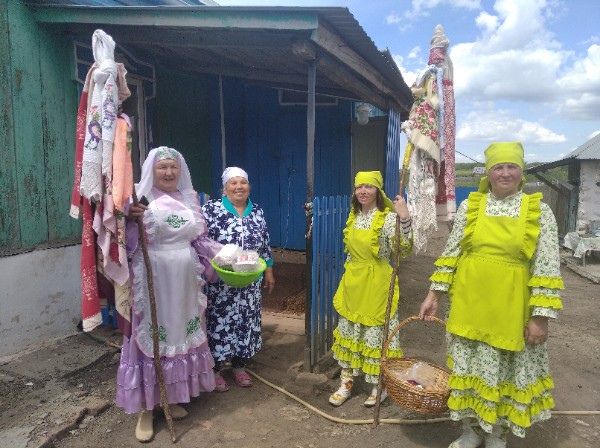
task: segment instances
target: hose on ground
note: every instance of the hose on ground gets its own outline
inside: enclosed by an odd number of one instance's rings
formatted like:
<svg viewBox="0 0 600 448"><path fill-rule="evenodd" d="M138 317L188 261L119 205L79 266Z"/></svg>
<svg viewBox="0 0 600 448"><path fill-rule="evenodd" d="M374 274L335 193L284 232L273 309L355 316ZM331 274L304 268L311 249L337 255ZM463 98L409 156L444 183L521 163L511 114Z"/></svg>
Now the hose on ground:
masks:
<svg viewBox="0 0 600 448"><path fill-rule="evenodd" d="M288 397L301 404L311 411L330 421L337 423L351 425L358 425L373 424L374 419L345 419L333 416L319 409L291 393L285 389L265 379L251 370L246 368L246 371L255 378L266 385L282 393ZM380 419L380 423L385 424L417 425L422 424L430 424L451 421L450 417L436 417L438 418L415 419L409 419L387 418ZM572 415L581 416L600 415L600 410L592 411L551 411L552 415Z"/></svg>

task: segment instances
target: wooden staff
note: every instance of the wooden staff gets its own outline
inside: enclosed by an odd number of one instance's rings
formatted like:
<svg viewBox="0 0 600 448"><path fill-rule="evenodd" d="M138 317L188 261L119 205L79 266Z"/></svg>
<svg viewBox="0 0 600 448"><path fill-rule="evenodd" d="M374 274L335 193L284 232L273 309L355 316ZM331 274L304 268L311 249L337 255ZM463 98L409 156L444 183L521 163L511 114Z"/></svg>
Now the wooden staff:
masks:
<svg viewBox="0 0 600 448"><path fill-rule="evenodd" d="M389 287L388 298L385 315L385 319L380 362L380 373L379 373L373 423L374 427L378 426L383 385L383 370L381 366L385 360L384 347L388 337L389 331L390 316L396 281L397 278L399 283L400 248L401 230L401 223L398 214L396 220L394 261L395 261ZM403 194L404 184L405 186L409 162L414 146L409 142L406 148L403 161L399 184L399 194Z"/></svg>
<svg viewBox="0 0 600 448"><path fill-rule="evenodd" d="M160 401L170 432L172 443L176 442L173 420L170 411L164 379L162 367L160 362L159 343L159 331L156 308L156 300L154 290L152 267L148 251L147 237L143 223L143 216L137 218L137 222L139 234L139 241L141 245L145 265L149 296L149 300L151 316L152 330L153 354L153 361L158 381L160 394ZM134 187L133 192L133 202L136 207L139 203Z"/></svg>

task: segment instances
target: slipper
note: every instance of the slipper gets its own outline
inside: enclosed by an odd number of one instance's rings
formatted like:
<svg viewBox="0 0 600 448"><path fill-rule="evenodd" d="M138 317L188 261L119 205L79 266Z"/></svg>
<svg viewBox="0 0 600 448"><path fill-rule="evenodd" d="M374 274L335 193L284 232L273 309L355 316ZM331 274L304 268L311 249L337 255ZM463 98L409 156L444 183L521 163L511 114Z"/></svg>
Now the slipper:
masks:
<svg viewBox="0 0 600 448"><path fill-rule="evenodd" d="M225 392L229 390L230 388L229 384L227 382L220 373L215 373L215 386L214 391L219 392Z"/></svg>
<svg viewBox="0 0 600 448"><path fill-rule="evenodd" d="M242 387L251 387L253 383L252 384L252 379L248 373L243 369L233 369L233 376L237 386Z"/></svg>
<svg viewBox="0 0 600 448"><path fill-rule="evenodd" d="M153 421L153 411L143 411L138 414L138 419L135 431L135 436L138 441L143 443L148 442L152 440L154 436Z"/></svg>
<svg viewBox="0 0 600 448"><path fill-rule="evenodd" d="M170 404L169 407L170 413L173 420L179 420L183 419L187 417L188 413L182 406L175 404ZM163 412L164 414L164 409L160 408Z"/></svg>
<svg viewBox="0 0 600 448"><path fill-rule="evenodd" d="M371 407L375 406L376 402L376 392L374 393L372 392L365 401L364 404L365 407ZM386 399L388 395L386 389L382 389L381 397L380 402L383 403Z"/></svg>

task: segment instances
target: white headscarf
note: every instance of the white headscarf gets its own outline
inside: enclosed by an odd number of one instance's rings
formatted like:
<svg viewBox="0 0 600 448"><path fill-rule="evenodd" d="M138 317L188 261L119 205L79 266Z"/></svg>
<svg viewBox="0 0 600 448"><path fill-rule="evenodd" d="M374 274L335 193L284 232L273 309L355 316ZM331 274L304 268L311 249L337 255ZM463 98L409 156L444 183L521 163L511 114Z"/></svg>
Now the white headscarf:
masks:
<svg viewBox="0 0 600 448"><path fill-rule="evenodd" d="M227 167L224 171L221 177L222 177L222 185L225 186L225 185L231 178L236 177L241 177L247 180L248 182L248 176L247 172L242 169L238 167Z"/></svg>
<svg viewBox="0 0 600 448"><path fill-rule="evenodd" d="M135 185L137 195L139 199L149 194L154 184L154 173L153 169L155 164L160 160L169 159L177 160L180 168L179 179L177 188L182 193L188 193L194 191L189 170L184 158L177 150L164 146L152 149L149 153L143 164L140 182Z"/></svg>

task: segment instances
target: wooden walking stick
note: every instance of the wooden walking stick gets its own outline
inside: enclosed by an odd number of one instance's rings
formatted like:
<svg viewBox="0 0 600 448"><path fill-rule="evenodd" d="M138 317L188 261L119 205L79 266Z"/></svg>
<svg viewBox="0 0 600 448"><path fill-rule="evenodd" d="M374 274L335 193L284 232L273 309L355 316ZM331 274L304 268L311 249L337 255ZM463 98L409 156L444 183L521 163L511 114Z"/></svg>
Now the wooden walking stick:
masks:
<svg viewBox="0 0 600 448"><path fill-rule="evenodd" d="M384 331L382 341L382 345L380 363L380 371L378 381L373 423L374 427L378 426L383 385L383 370L381 367L385 358L384 347L388 337L389 331L390 315L396 280L397 278L399 283L400 245L401 229L400 216L396 215L395 247L394 256L395 260L388 293L388 298L385 315ZM399 184L399 194L403 193L404 186L406 182L408 167L414 146L409 142L405 150Z"/></svg>
<svg viewBox="0 0 600 448"><path fill-rule="evenodd" d="M160 362L159 343L159 331L156 308L156 300L154 292L153 275L151 263L148 251L148 246L147 237L143 223L143 217L138 217L137 222L139 234L139 241L141 244L145 267L148 287L152 329L153 355L153 361L158 381L160 394L160 401L170 432L172 443L176 442L173 420L170 411L164 379L162 367ZM134 187L133 192L133 202L135 206L139 204L137 196Z"/></svg>

